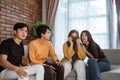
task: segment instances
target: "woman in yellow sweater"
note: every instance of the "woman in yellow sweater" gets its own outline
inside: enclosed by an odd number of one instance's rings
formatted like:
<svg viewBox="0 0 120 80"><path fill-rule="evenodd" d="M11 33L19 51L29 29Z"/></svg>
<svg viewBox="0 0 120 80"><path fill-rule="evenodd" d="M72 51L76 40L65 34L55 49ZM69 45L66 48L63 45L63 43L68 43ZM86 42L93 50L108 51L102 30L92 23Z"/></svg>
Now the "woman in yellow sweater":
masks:
<svg viewBox="0 0 120 80"><path fill-rule="evenodd" d="M66 78L66 77L71 71L71 69L74 69L76 71L77 75L77 80L86 80L86 75L85 74L86 72L85 67L85 63L82 61L85 59L86 55L82 49L82 44L80 42L79 34L77 30L71 30L68 36L68 41L64 43L63 48L64 57L61 62L63 62L64 70L64 78Z"/></svg>

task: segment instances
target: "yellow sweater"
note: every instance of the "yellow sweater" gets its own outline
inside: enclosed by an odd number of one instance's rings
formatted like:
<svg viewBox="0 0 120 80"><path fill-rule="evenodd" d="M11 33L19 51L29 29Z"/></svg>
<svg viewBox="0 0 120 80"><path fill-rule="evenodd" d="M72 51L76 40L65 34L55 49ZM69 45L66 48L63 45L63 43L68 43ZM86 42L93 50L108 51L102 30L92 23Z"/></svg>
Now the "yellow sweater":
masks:
<svg viewBox="0 0 120 80"><path fill-rule="evenodd" d="M74 54L75 54L74 50L67 46L67 43L64 43L63 48L64 58L60 61L63 62L64 62L70 59L70 57L71 59ZM78 58L81 60L84 60L86 56L86 55L82 49L80 49L77 54L78 54Z"/></svg>
<svg viewBox="0 0 120 80"><path fill-rule="evenodd" d="M28 50L29 54L28 52L29 59L26 59L31 61L27 61L27 63L38 64L42 64L43 65L45 61L47 61L49 54L51 56L54 62L56 62L58 59L57 54L56 56L55 50L54 50L51 42L49 41L43 41L39 39L35 39L37 40L34 40L29 43Z"/></svg>

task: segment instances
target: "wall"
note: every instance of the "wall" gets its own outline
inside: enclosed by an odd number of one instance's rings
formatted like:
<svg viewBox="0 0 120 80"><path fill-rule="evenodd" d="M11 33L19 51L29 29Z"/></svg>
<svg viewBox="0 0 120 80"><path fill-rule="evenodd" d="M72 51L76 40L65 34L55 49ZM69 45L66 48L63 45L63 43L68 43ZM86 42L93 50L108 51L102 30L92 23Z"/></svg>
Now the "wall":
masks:
<svg viewBox="0 0 120 80"><path fill-rule="evenodd" d="M13 25L17 22L23 22L27 24L28 24L30 30L31 32L31 28L35 22L39 20L41 21L42 19L42 0L0 0L0 41L1 41L7 38L13 37L13 32L12 32L13 30L12 29ZM24 42L26 44L33 39L34 39L34 38L31 33L30 31L29 34L27 38Z"/></svg>

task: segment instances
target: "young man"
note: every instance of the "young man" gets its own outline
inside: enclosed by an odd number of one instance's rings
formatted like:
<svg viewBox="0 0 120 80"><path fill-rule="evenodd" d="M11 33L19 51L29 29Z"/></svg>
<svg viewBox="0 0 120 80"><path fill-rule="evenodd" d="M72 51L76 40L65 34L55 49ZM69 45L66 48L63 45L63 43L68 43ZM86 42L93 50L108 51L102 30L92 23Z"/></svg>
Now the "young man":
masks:
<svg viewBox="0 0 120 80"><path fill-rule="evenodd" d="M63 70L63 66L59 61L54 49L51 42L49 41L50 39L51 34L50 29L47 25L41 25L37 28L36 32L39 38L37 38L37 39L30 42L29 45L29 57L30 63L35 64L40 64L44 66L45 72L45 76L44 76L45 78L43 79L48 80L55 80L55 76L56 78L56 80L63 80L64 71ZM49 64L48 65L47 60L50 54L50 56L51 56L54 62L53 64Z"/></svg>
<svg viewBox="0 0 120 80"><path fill-rule="evenodd" d="M0 47L0 80L4 80L19 79L19 78L23 80L25 80L27 76L28 79L28 75L36 74L36 80L44 80L44 69L42 65L38 65L38 64L30 66L23 66L21 65L26 65L24 55L24 50L23 46L22 41L23 40L27 37L28 30L28 26L26 24L22 23L16 23L13 28L14 32L14 37L9 39L7 39L1 42Z"/></svg>

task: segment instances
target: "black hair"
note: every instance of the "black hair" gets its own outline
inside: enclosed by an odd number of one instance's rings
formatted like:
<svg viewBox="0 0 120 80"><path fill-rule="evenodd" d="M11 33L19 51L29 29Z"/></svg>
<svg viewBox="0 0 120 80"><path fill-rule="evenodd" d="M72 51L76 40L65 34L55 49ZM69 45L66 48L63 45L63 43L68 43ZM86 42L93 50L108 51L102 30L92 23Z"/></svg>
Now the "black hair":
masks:
<svg viewBox="0 0 120 80"><path fill-rule="evenodd" d="M85 33L86 33L87 37L88 37L88 41L91 43L95 43L95 42L92 37L91 33L87 30L83 30L81 33L81 40L83 43L82 38L82 34Z"/></svg>
<svg viewBox="0 0 120 80"><path fill-rule="evenodd" d="M41 25L40 25L37 27L36 32L39 38L41 38L41 35L42 33L45 34L48 28L49 31L51 31L49 27L49 26L43 24Z"/></svg>
<svg viewBox="0 0 120 80"><path fill-rule="evenodd" d="M103 51L100 47L93 39L91 33L87 30L83 30L81 33L81 41L83 42L82 38L82 34L85 33L86 33L86 34L88 38L89 44L91 47L92 50L93 48L93 53L100 53L103 54ZM88 46L84 44L86 48ZM96 52L97 51L99 52ZM100 54L98 54L98 55L99 55ZM95 57L95 56L94 55L94 57Z"/></svg>
<svg viewBox="0 0 120 80"><path fill-rule="evenodd" d="M13 30L16 30L21 28L26 27L28 31L28 25L27 24L18 22L18 23L15 24L13 28Z"/></svg>
<svg viewBox="0 0 120 80"><path fill-rule="evenodd" d="M83 42L82 38L82 34L85 33L86 33L86 34L88 38L89 44L92 48L93 49L97 48L99 46L93 39L91 33L87 30L83 30L81 33L81 41ZM84 45L86 46L85 43ZM95 50L94 49L94 51L95 51Z"/></svg>

